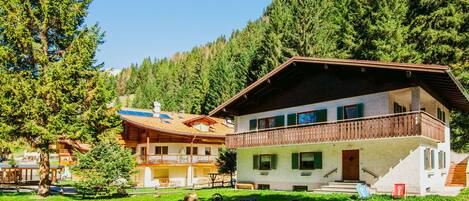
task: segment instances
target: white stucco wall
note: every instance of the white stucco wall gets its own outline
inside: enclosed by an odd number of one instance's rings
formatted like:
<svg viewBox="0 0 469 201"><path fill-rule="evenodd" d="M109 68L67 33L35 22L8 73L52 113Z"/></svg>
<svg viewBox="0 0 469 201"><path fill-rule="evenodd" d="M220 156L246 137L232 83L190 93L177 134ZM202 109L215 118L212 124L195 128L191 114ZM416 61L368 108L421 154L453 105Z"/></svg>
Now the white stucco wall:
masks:
<svg viewBox="0 0 469 201"><path fill-rule="evenodd" d="M405 183L409 193L422 194L424 187L429 185L434 188L445 183L436 179L431 179L431 182L421 178L423 170L423 148L421 144L424 143L436 147L436 144L430 140L419 137L409 137L407 138L401 138L374 140L342 142L340 143L325 143L305 145L298 145L252 148L243 148L238 150L238 173L237 177L240 182L252 182L256 184L269 184L271 189L286 190L292 190L292 185L307 185L310 190L317 188L332 181L342 180L342 150L353 150L358 149L360 156L360 180L364 181L380 192L392 192L394 183ZM323 163L323 168L314 170L291 170L291 153L304 152L311 152L322 151ZM278 154L277 169L268 171L258 170L253 170L253 161L252 157L256 154ZM361 168L366 168L379 176L378 180L368 174L363 172ZM337 167L339 172L331 174L327 179L323 176ZM301 176L301 172L311 172L311 176ZM261 172L268 172L267 176L261 174Z"/></svg>
<svg viewBox="0 0 469 201"><path fill-rule="evenodd" d="M450 128L446 126L445 131L445 142L441 143L437 143L436 145L432 143L422 143L420 151L422 160L420 160L421 172L420 170L421 186L421 190L422 194L430 193L435 192L442 191L445 185L449 170L451 154L450 147ZM430 170L425 170L423 156L424 158L424 150L429 147L431 150L435 150L435 168ZM446 168L439 169L438 158L438 152L443 150L446 154Z"/></svg>
<svg viewBox="0 0 469 201"><path fill-rule="evenodd" d="M364 116L376 116L394 113L393 104L395 102L407 107L407 111L410 111L411 99L411 88L406 88L397 90L370 94L323 102L275 110L238 116L235 117L235 133L249 132L249 121L252 119L256 119L276 116L281 115L285 115L285 125L287 125L287 120L286 115L290 114L316 110L327 109L327 121L333 121L337 120L337 107L362 103L364 104ZM449 110L444 105L439 102L423 89L419 87L421 107L425 109L430 115L437 117L437 107L446 112L446 122L449 122Z"/></svg>
<svg viewBox="0 0 469 201"><path fill-rule="evenodd" d="M389 112L388 106L389 94L388 92L380 92L382 93L377 93L347 98L324 102L293 107L257 113L239 116L235 116L236 133L249 131L249 120L254 119L263 118L281 115L287 115L293 113L297 113L316 110L327 109L327 120L332 121L337 120L337 107L341 106L357 104L362 103L364 104L364 116L374 116L388 114ZM288 120L285 117L285 126Z"/></svg>
<svg viewBox="0 0 469 201"><path fill-rule="evenodd" d="M365 181L378 191L391 193L395 183L406 183L408 193L424 194L428 191L433 192L441 190L444 186L450 163L450 132L448 127L445 127L445 143L439 143L424 137L394 138L333 143L322 143L306 145L290 145L270 147L244 148L238 149L238 181L243 182L252 182L258 184L270 184L271 189L292 190L292 185L307 185L309 189L313 189L329 182L342 179L342 154L342 150L360 149L360 180ZM287 114L316 110L327 109L327 121L337 121L337 107L347 105L364 103L364 116L376 116L394 113L393 103L396 102L407 107L407 111L410 111L412 100L411 88L371 94L312 104L244 115L235 117L235 133L241 133L249 131L249 120L281 115L285 115L285 126L287 122ZM323 151L323 169L304 172L311 172L311 176L301 176L301 170L291 170L291 152L306 152L309 151ZM443 109L446 113L446 122L449 122L449 110L434 98L421 88L418 88L420 100L420 107L433 116L437 117L437 108ZM276 170L267 171L253 170L252 165L252 158L253 154L278 154L278 165ZM426 147L435 150L436 168L432 170L424 170L424 151ZM438 154L440 150L446 152L446 168L438 169ZM378 180L361 171L363 167L379 175ZM339 168L338 172L327 178L323 176L335 168ZM268 172L267 176L259 174L262 172Z"/></svg>

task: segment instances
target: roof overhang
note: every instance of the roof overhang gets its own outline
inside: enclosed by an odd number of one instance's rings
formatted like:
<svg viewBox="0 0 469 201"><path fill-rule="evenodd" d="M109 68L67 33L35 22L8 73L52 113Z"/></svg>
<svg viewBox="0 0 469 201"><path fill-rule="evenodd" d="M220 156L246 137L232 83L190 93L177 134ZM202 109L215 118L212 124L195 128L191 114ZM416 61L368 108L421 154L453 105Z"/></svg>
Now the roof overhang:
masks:
<svg viewBox="0 0 469 201"><path fill-rule="evenodd" d="M359 68L365 69L367 68L386 69L409 72L417 77L425 83L439 95L443 98L450 108L465 111L469 111L469 96L466 92L461 84L454 76L451 72L448 66L439 65L413 64L359 60L332 59L328 58L293 57L280 65L253 83L225 102L220 105L209 113L209 116L224 116L231 113L230 106L241 99L247 98L247 94L255 90L264 83L270 83L270 80L278 74L286 69L296 66L297 63L323 64L324 66L331 65L344 67Z"/></svg>

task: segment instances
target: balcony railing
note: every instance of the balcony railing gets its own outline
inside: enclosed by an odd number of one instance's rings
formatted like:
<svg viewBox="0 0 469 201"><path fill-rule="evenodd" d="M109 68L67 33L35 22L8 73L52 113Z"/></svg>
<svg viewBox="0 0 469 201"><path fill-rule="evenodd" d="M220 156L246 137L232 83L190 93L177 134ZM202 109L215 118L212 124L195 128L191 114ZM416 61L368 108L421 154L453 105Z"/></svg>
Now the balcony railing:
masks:
<svg viewBox="0 0 469 201"><path fill-rule="evenodd" d="M186 164L191 163L191 159L193 163L212 163L216 162L217 155L194 155L193 154L192 159L190 155L181 155L177 154L175 155L140 155L138 158L138 163L141 164Z"/></svg>
<svg viewBox="0 0 469 201"><path fill-rule="evenodd" d="M226 136L226 146L232 148L267 146L294 144L302 144L324 142L331 142L370 139L416 136L424 136L440 142L444 142L444 131L445 127L444 123L425 112L411 112L407 113L403 113L346 120L288 127L234 134Z"/></svg>

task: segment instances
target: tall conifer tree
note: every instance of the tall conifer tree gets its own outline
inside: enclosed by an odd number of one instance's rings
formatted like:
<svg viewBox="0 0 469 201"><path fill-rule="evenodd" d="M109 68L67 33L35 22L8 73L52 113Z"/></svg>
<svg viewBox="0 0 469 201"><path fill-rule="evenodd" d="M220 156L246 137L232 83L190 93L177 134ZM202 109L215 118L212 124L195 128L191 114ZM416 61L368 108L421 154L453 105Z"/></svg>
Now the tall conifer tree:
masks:
<svg viewBox="0 0 469 201"><path fill-rule="evenodd" d="M38 195L43 196L48 196L50 183L49 172L50 168L49 155L52 151L51 146L62 140L74 139L88 141L107 136L118 131L119 120L115 112L106 105L112 101L114 93L106 82L107 74L100 71L101 65L95 66L94 56L97 47L102 40L102 34L97 26L86 27L82 24L91 0L62 0L46 1L0 0L0 62L0 135L2 139L13 140L22 139L40 152L39 168L40 176Z"/></svg>

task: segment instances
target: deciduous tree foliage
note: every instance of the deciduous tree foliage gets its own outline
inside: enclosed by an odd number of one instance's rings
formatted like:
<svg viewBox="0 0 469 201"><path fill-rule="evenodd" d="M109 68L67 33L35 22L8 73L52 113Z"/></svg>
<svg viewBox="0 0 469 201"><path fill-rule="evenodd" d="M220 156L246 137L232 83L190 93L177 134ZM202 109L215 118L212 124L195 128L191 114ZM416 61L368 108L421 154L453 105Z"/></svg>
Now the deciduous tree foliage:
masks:
<svg viewBox="0 0 469 201"><path fill-rule="evenodd" d="M468 89L469 7L468 0L345 0L341 1L325 0L274 0L260 18L254 22L250 22L243 30L235 31L229 38L223 37L205 45L196 47L190 52L179 53L173 57L152 62L151 68L143 68L144 64L131 66L123 71L118 77L119 95L136 94L134 106L151 108L151 102L157 100L163 103L163 109L176 111L181 110L194 113L206 113L292 56L332 57L339 58L448 65ZM455 111L452 116L453 148L457 150L467 150L469 128L466 123L469 115ZM135 80L152 80L136 84ZM153 79L145 78L153 75Z"/></svg>
<svg viewBox="0 0 469 201"><path fill-rule="evenodd" d="M40 178L38 195L43 196L48 195L50 182L49 175L51 146L64 139L74 139L84 141L90 141L114 133L118 130L119 120L114 111L109 109L107 104L111 102L115 93L107 82L108 74L100 71L101 65L95 65L94 57L97 46L101 43L103 35L97 26L84 26L83 22L90 0L58 0L50 1L0 0L0 62L0 137L4 140L22 140L40 152Z"/></svg>

